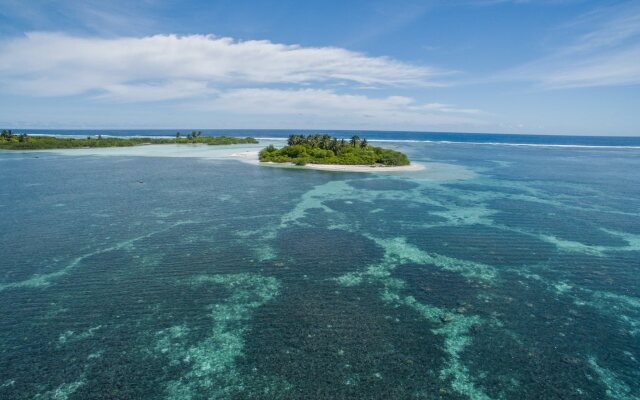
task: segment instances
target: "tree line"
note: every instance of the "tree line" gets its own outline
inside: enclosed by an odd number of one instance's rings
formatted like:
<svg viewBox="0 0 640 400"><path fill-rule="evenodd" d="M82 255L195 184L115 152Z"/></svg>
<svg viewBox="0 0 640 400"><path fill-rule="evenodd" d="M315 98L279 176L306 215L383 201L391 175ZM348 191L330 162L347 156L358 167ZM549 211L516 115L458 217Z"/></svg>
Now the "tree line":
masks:
<svg viewBox="0 0 640 400"><path fill-rule="evenodd" d="M187 134L186 139L189 140L194 140L198 138L202 135L202 132L200 131L192 131L191 133ZM176 132L175 137L176 139L180 139L182 136L181 132L177 131L179 132Z"/></svg>
<svg viewBox="0 0 640 400"><path fill-rule="evenodd" d="M259 142L254 138L248 137L243 138L237 137L215 136L201 136L201 132L193 132L186 137L181 137L177 134L175 138L138 137L126 138L118 137L88 136L85 138L70 138L51 136L45 136L21 134L19 135L5 129L0 132L0 149L13 150L33 150L56 149L78 148L89 147L124 147L145 144L192 144L197 143L211 145L250 144L254 144Z"/></svg>
<svg viewBox="0 0 640 400"><path fill-rule="evenodd" d="M287 142L289 146L298 145L304 145L313 148L317 148L325 150L330 150L337 154L341 150L348 146L359 147L363 149L367 147L368 143L366 139L362 139L357 135L352 136L348 143L345 139L338 139L327 134L319 135L321 134L305 135L294 135L289 136Z"/></svg>
<svg viewBox="0 0 640 400"><path fill-rule="evenodd" d="M18 142L23 143L28 141L29 139L28 135L23 133L24 134L15 134L10 130L3 129L0 134L0 139L4 140L5 141L12 141L17 138Z"/></svg>
<svg viewBox="0 0 640 400"><path fill-rule="evenodd" d="M366 139L362 139L357 135L352 136L350 140L340 139L326 135L316 134L312 135L289 135L286 146L279 149L272 145L268 146L260 151L259 156L260 161L281 163L288 162L298 165L303 165L307 163L320 164L367 165L399 166L411 164L409 160L405 154L391 149L370 146Z"/></svg>

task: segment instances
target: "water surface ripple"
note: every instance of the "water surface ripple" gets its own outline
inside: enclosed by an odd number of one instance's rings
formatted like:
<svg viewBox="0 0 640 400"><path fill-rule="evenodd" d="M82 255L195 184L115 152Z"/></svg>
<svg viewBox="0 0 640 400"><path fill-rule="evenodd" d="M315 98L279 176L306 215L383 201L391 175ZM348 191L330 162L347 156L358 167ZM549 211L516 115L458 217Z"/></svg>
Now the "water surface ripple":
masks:
<svg viewBox="0 0 640 400"><path fill-rule="evenodd" d="M431 167L415 173L365 174L265 168L220 157L191 157L183 150L176 154L128 153L107 157L81 153L0 153L0 302L0 399L295 399L304 398L403 399L640 399L640 150L632 149L509 147L407 142L390 144Z"/></svg>

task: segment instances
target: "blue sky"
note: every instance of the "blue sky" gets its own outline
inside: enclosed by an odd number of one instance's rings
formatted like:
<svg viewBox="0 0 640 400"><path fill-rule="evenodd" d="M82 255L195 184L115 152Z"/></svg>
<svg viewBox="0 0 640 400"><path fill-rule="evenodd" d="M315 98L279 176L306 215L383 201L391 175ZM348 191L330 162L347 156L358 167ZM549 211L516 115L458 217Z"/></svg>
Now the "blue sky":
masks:
<svg viewBox="0 0 640 400"><path fill-rule="evenodd" d="M640 135L640 1L523 0L375 1L180 1L176 0L102 1L0 0L0 126L18 128L260 128L359 129L607 135Z"/></svg>

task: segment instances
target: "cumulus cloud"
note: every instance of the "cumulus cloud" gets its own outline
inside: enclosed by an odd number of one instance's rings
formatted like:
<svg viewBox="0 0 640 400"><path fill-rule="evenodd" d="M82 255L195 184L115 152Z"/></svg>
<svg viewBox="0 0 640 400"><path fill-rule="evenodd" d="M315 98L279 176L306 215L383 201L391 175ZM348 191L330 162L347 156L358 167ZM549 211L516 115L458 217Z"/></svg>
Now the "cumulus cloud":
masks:
<svg viewBox="0 0 640 400"><path fill-rule="evenodd" d="M0 46L4 61L0 65L0 89L30 96L80 96L98 103L130 103L167 101L175 111L191 115L222 115L225 122L244 123L249 120L262 125L301 126L363 127L396 129L400 127L426 129L436 126L456 127L481 123L481 111L435 102L418 102L413 97L389 95L395 90L442 85L443 78L450 73L425 66L416 66L386 57L373 57L336 47L307 47L279 44L268 41L238 41L228 38L205 35L162 35L116 38L77 37L58 33L30 33L22 37L5 40ZM384 89L370 91L364 96L362 87Z"/></svg>
<svg viewBox="0 0 640 400"><path fill-rule="evenodd" d="M100 99L112 100L122 102L137 102L158 101L182 99L187 99L213 95L219 91L209 87L206 82L198 81L190 81L168 81L157 84L151 83L121 84L109 84L104 87L105 93L95 96L95 98Z"/></svg>
<svg viewBox="0 0 640 400"><path fill-rule="evenodd" d="M387 86L420 85L442 85L439 79L445 72L428 67L411 65L385 57L372 57L337 47L308 47L280 44L264 40L237 41L230 38L205 35L158 35L142 37L108 38L77 37L56 33L28 33L24 37L9 39L0 44L3 60L0 66L0 83L5 89L33 95L60 96L94 93L114 97L131 94L134 98L144 92L160 94L162 87L173 91L177 82L198 92L210 87L221 87L226 85L275 84L348 83L362 85ZM159 98L171 98L171 93L161 94Z"/></svg>

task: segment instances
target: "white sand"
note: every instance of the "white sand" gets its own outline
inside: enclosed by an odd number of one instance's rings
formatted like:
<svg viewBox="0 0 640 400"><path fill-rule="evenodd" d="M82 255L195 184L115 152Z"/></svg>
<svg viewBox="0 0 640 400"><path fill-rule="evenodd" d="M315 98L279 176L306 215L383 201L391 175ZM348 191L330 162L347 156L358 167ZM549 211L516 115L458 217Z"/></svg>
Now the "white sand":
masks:
<svg viewBox="0 0 640 400"><path fill-rule="evenodd" d="M424 165L415 162L406 166L380 166L358 165L344 165L322 164L307 164L300 168L303 168L329 171L352 172L373 172L377 173L382 172L398 172L419 171L425 169Z"/></svg>
<svg viewBox="0 0 640 400"><path fill-rule="evenodd" d="M152 145L124 147L73 149L14 151L18 153L30 154L41 153L52 153L69 156L115 156L172 157L198 158L205 160L236 160L245 163L267 167L306 169L311 169L340 172L399 173L409 173L413 179L431 181L472 179L477 176L475 172L460 165L433 162L413 163L409 166L397 167L385 167L330 165L317 165L295 166L289 163L262 163L258 161L258 152L265 144L245 144L222 146L211 146L203 144L163 144L161 145Z"/></svg>
<svg viewBox="0 0 640 400"><path fill-rule="evenodd" d="M258 160L258 157L259 151L243 151L239 152L235 152L228 155L231 157L236 157L246 159L253 159Z"/></svg>
<svg viewBox="0 0 640 400"><path fill-rule="evenodd" d="M304 166L296 166L292 163L259 162L258 159L258 151L243 151L230 154L231 157L236 157L244 161L267 166L294 168L322 170L326 171L349 172L373 172L377 173L382 172L399 172L420 171L425 169L424 165L417 163L413 163L407 166L397 166L391 167L378 165L374 166L366 165L346 165L324 164L307 164Z"/></svg>
<svg viewBox="0 0 640 400"><path fill-rule="evenodd" d="M192 145L186 144L173 145L169 144L156 145L146 145L126 147L93 148L41 150L41 151L69 155L127 156L174 157L190 157L221 160L232 159L256 165L290 168L323 170L327 171L348 172L404 172L425 170L425 165L414 163L408 166L391 167L379 166L308 164L304 166L296 166L292 163L285 163L259 162L257 145L243 145L211 146L203 144L196 144Z"/></svg>

